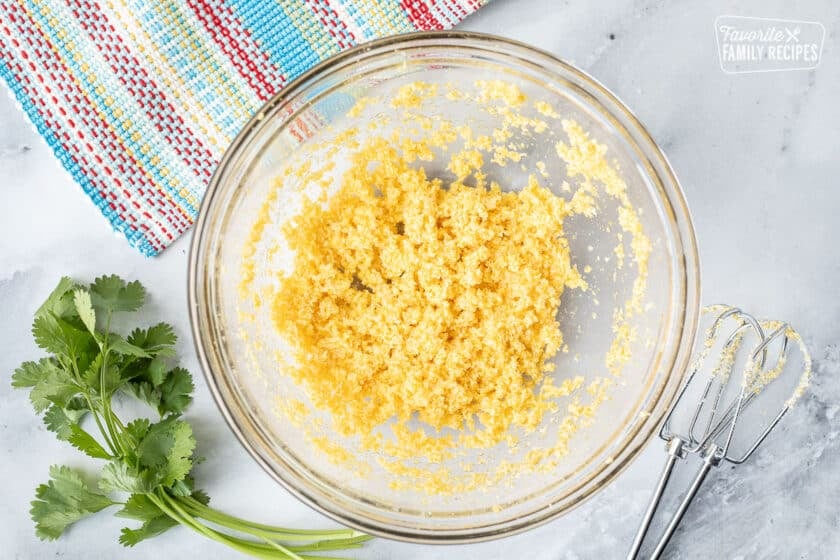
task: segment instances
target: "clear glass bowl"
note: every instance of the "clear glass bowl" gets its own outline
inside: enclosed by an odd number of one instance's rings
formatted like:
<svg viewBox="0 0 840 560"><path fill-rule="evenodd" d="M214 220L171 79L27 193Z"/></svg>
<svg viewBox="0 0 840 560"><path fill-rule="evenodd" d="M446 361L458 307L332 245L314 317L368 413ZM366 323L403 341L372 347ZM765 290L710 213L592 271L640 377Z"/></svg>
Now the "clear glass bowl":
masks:
<svg viewBox="0 0 840 560"><path fill-rule="evenodd" d="M624 469L653 434L677 392L693 343L698 315L698 254L688 209L674 173L648 132L615 96L585 73L550 55L522 44L492 36L463 32L413 34L374 41L331 58L296 80L268 103L241 132L226 153L208 188L197 222L190 255L189 294L191 319L198 355L214 398L238 439L265 470L302 501L342 523L378 535L415 542L470 542L504 536L530 528L563 514L604 487ZM547 101L565 117L579 121L619 165L630 196L652 245L645 311L632 318L638 336L632 347L632 357L593 422L575 435L568 455L550 473L520 477L511 485L439 497L389 488L389 474L376 468L375 457L360 457L374 466L374 476L363 478L328 461L296 428L275 415L277 398L302 397L301 388L276 371L279 341L273 340L268 316L249 324L242 321L243 305L237 292L243 250L260 207L281 167L310 143L338 133L355 122L347 113L357 99L368 96L390 97L398 86L412 81L469 83L497 78L518 85L531 99ZM589 293L564 293L560 319L571 353L557 356L556 376L561 379L573 369L589 379L605 374L604 353L612 338L610 313L628 299L635 276L631 267L608 266L615 244L615 231L608 224L571 218L567 226L574 263L580 268L591 266ZM532 156L546 160L549 176L566 176L550 142L531 145ZM516 165L494 170L502 185L525 184L522 168ZM445 100L431 108L456 119L471 120L470 109ZM504 450L488 453L490 463L505 460ZM267 257L260 257L257 274L270 264ZM291 190L279 197L294 207ZM537 444L536 436L522 440L521 447ZM615 215L616 208L605 208L603 216ZM577 329L564 318L574 317Z"/></svg>

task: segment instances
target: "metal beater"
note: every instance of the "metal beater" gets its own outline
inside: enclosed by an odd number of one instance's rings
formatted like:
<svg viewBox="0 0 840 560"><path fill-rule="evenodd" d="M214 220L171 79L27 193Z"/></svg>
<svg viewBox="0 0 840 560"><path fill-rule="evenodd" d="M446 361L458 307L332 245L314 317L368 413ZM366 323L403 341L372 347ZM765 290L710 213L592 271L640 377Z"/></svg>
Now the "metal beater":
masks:
<svg viewBox="0 0 840 560"><path fill-rule="evenodd" d="M724 461L740 465L750 457L792 407L797 396L803 389L810 371L810 360L801 345L801 340L786 323L759 321L739 309L727 306L714 306L708 309L717 314L702 343L700 352L690 367L689 375L659 432L659 437L666 442L667 460L652 497L627 557L628 560L636 560L676 464L691 454L699 456L702 463L649 558L655 560L661 557L674 533L710 470ZM778 413L742 453L732 451L733 436L741 414L758 395L786 369L790 337L795 337L803 351L805 373L800 384ZM722 325L731 323L735 325L722 345L719 362L712 368L704 367L708 355L721 341ZM740 364L736 359L747 335L756 341L744 363ZM675 413L689 413L686 430L678 431L671 426ZM687 392L691 388L695 391L702 386L699 398L692 411ZM768 352L774 343L780 348L776 359L768 361ZM728 404L722 403L733 391L737 391ZM701 381L707 375L704 386ZM740 387L731 384L740 382Z"/></svg>

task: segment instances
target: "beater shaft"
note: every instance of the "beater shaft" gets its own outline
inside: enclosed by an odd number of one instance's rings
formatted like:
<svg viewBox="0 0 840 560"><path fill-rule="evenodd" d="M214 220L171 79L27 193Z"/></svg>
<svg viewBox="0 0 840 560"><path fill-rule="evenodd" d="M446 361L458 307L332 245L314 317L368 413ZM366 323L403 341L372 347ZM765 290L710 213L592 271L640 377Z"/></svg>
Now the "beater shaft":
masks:
<svg viewBox="0 0 840 560"><path fill-rule="evenodd" d="M683 453L682 448L684 442L678 437L674 437L667 445L668 457L652 497L646 510L640 527L635 537L627 557L628 560L634 560L637 556L654 517L660 501L669 481L675 465L678 459L680 459Z"/></svg>
<svg viewBox="0 0 840 560"><path fill-rule="evenodd" d="M720 457L717 455L720 449L714 444L707 449L704 455L702 464L677 510L672 517L657 545L650 557L650 560L658 560L664 552L671 538L712 467L720 463ZM659 499L656 503L652 503L654 511L657 508Z"/></svg>

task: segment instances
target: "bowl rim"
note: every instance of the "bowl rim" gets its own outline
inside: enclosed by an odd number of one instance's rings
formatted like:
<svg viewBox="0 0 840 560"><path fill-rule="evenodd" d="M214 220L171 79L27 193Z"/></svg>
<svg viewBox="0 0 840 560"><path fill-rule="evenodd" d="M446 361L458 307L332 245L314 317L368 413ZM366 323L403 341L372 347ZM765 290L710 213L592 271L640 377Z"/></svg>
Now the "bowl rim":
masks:
<svg viewBox="0 0 840 560"><path fill-rule="evenodd" d="M377 39L354 46L322 61L298 76L266 102L243 127L226 150L211 178L199 209L188 257L187 297L192 338L199 364L212 396L226 423L238 441L263 470L297 499L318 512L342 524L373 535L414 543L437 544L462 544L480 542L518 534L545 524L578 507L616 479L638 456L643 448L653 439L685 376L696 334L700 310L700 261L693 221L681 185L664 153L647 129L630 109L608 88L579 68L549 52L519 41L487 33L455 30L413 32ZM677 256L681 263L683 296L676 326L683 325L674 342L676 348L668 377L676 380L663 382L653 406L656 411L638 426L622 450L624 458L594 485L564 507L544 512L531 511L524 522L513 524L508 520L468 530L458 529L439 530L411 529L368 517L354 516L343 507L309 494L271 465L247 437L224 397L219 379L212 368L202 335L199 291L203 244L209 212L226 170L237 157L240 147L249 140L252 131L260 126L269 110L282 103L318 75L360 54L375 50L396 49L410 42L436 40L465 41L463 47L475 46L473 42L506 45L542 58L539 65L548 74L552 70L540 64L547 61L560 67L581 79L611 103L610 109L619 109L623 125L633 127L647 144L651 155L656 158L671 188L663 199L672 212L671 217L683 254ZM668 385L673 386L669 395L663 394Z"/></svg>

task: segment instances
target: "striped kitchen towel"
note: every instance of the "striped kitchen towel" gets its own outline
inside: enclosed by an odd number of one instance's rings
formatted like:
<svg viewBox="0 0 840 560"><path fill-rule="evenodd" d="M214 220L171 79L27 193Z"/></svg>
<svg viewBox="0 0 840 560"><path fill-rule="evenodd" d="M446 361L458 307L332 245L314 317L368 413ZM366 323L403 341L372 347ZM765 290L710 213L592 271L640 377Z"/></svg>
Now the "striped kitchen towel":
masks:
<svg viewBox="0 0 840 560"><path fill-rule="evenodd" d="M27 115L61 162L116 229L124 234L131 245L147 255L157 255L192 225L207 184L225 148L253 113L279 89L311 66L345 48L381 36L421 30L450 28L484 4L486 0L0 0L0 73Z"/></svg>

